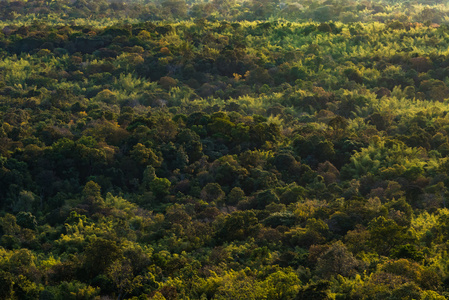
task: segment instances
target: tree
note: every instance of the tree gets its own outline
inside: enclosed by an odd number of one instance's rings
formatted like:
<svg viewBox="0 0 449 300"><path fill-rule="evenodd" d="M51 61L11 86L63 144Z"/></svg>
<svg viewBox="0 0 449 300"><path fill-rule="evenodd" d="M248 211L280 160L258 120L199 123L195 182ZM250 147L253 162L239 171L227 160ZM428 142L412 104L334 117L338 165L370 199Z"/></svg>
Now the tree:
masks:
<svg viewBox="0 0 449 300"><path fill-rule="evenodd" d="M39 297L39 288L37 284L33 282L23 275L19 275L15 278L14 287L14 296L18 298L18 299L31 300L38 299Z"/></svg>
<svg viewBox="0 0 449 300"><path fill-rule="evenodd" d="M341 241L337 241L326 251L318 258L316 270L319 274L326 278L330 277L338 274L347 277L352 276L356 274L356 270L362 265L352 254Z"/></svg>
<svg viewBox="0 0 449 300"><path fill-rule="evenodd" d="M332 299L330 295L330 287L331 285L329 281L321 280L315 283L311 283L306 286L301 288L301 289L298 293L295 298L295 300L328 300Z"/></svg>
<svg viewBox="0 0 449 300"><path fill-rule="evenodd" d="M239 187L235 187L228 193L227 197L226 204L234 206L238 204L241 201L246 199L246 197L244 191Z"/></svg>
<svg viewBox="0 0 449 300"><path fill-rule="evenodd" d="M218 183L208 183L201 191L200 195L203 200L207 202L211 202L220 203L224 200L225 194Z"/></svg>
<svg viewBox="0 0 449 300"><path fill-rule="evenodd" d="M240 298L251 299L260 299L264 298L266 292L258 281L256 281L254 277L246 275L243 271L235 272L237 271L230 271L220 278L219 284L216 290L215 297L218 299L236 299Z"/></svg>
<svg viewBox="0 0 449 300"><path fill-rule="evenodd" d="M29 212L19 212L16 217L17 221L17 225L21 226L21 227L30 229L35 230L37 227L37 222L35 217Z"/></svg>
<svg viewBox="0 0 449 300"><path fill-rule="evenodd" d="M279 197L275 194L273 190L266 190L258 192L255 195L255 205L257 209L263 209L268 205L272 203L279 203Z"/></svg>
<svg viewBox="0 0 449 300"><path fill-rule="evenodd" d="M125 298L127 294L138 288L143 284L141 282L143 277L139 276L134 276L130 261L126 260L117 260L111 264L106 272L116 286L116 290L118 294L117 297L118 300Z"/></svg>
<svg viewBox="0 0 449 300"><path fill-rule="evenodd" d="M143 165L148 165L148 164L154 167L160 167L162 161L161 160L154 152L151 148L147 148L144 144L138 143L133 147L133 149L130 153L133 158L138 164Z"/></svg>
<svg viewBox="0 0 449 300"><path fill-rule="evenodd" d="M267 294L268 299L275 299L279 300L284 299L293 299L299 289L301 282L296 273L289 268L285 270L279 271L270 274L264 282L267 286L268 296Z"/></svg>
<svg viewBox="0 0 449 300"><path fill-rule="evenodd" d="M86 203L94 210L96 210L104 205L104 201L101 195L101 187L97 183L93 181L88 181L90 182L87 182L83 189L82 193L82 197L85 203Z"/></svg>
<svg viewBox="0 0 449 300"><path fill-rule="evenodd" d="M156 177L150 184L150 189L154 194L156 197L161 198L169 194L169 190L171 186L171 182L168 180L169 179Z"/></svg>
<svg viewBox="0 0 449 300"><path fill-rule="evenodd" d="M401 227L394 221L381 216L374 219L370 222L368 226L369 235L369 242L372 248L376 250L379 254L384 255L388 255L393 247L397 245L402 243L406 238L405 233L405 228Z"/></svg>
<svg viewBox="0 0 449 300"><path fill-rule="evenodd" d="M224 223L221 229L216 233L220 239L229 241L236 240L244 240L250 236L256 235L258 228L258 219L253 211L237 211L225 217Z"/></svg>
<svg viewBox="0 0 449 300"><path fill-rule="evenodd" d="M20 228L17 223L17 220L15 216L11 214L5 214L5 216L4 217L0 219L1 221L2 228L3 234L12 235L13 235L19 232Z"/></svg>
<svg viewBox="0 0 449 300"><path fill-rule="evenodd" d="M163 10L167 17L171 17L176 19L181 18L181 19L186 17L187 15L187 5L185 1L179 0L165 0L161 3Z"/></svg>
<svg viewBox="0 0 449 300"><path fill-rule="evenodd" d="M9 272L1 271L0 272L0 298L3 299L11 299L14 292L13 291L14 280L13 276Z"/></svg>
<svg viewBox="0 0 449 300"><path fill-rule="evenodd" d="M36 195L32 192L24 190L20 192L17 202L13 204L13 210L16 212L22 211L27 212L33 211L33 206L36 201Z"/></svg>
<svg viewBox="0 0 449 300"><path fill-rule="evenodd" d="M121 250L117 243L113 241L108 240L101 238L96 238L87 245L84 250L84 261L83 266L86 271L87 278L93 278L98 275L104 273L113 262L117 259L121 257Z"/></svg>

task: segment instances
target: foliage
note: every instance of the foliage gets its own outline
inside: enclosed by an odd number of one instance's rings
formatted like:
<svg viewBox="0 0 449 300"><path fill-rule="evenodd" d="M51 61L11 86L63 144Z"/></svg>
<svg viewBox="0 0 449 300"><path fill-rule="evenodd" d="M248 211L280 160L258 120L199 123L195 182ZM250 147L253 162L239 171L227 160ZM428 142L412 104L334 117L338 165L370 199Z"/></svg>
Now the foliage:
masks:
<svg viewBox="0 0 449 300"><path fill-rule="evenodd" d="M449 122L449 34L447 23L449 7L446 3L377 1L181 1L56 1L0 1L0 299L444 299L449 297L448 220Z"/></svg>

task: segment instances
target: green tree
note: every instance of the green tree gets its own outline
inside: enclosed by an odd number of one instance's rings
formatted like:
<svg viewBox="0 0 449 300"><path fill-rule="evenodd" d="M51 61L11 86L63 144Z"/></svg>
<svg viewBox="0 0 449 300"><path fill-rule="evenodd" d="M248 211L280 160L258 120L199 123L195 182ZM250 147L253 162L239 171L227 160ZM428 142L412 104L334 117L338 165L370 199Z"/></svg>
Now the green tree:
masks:
<svg viewBox="0 0 449 300"><path fill-rule="evenodd" d="M356 274L357 270L361 265L361 264L352 254L341 241L337 241L336 243L332 244L330 248L323 253L318 259L316 269L319 274L326 278L333 276L338 274L347 277L352 276Z"/></svg>
<svg viewBox="0 0 449 300"><path fill-rule="evenodd" d="M330 287L331 285L329 281L321 280L320 281L313 283L311 283L304 287L303 286L294 299L297 300L328 300L332 299L330 295Z"/></svg>
<svg viewBox="0 0 449 300"><path fill-rule="evenodd" d="M225 217L224 223L221 229L216 233L220 239L229 241L236 240L244 240L250 236L252 236L256 234L259 228L258 223L258 219L253 211L237 211Z"/></svg>
<svg viewBox="0 0 449 300"><path fill-rule="evenodd" d="M218 183L208 183L201 191L200 195L203 200L207 202L211 202L220 203L222 202L225 196L225 194Z"/></svg>
<svg viewBox="0 0 449 300"><path fill-rule="evenodd" d="M148 165L148 164L154 167L160 167L162 161L161 160L153 151L151 148L147 148L147 147L140 143L137 143L133 148L132 152L131 150L131 155L136 162L141 165Z"/></svg>
<svg viewBox="0 0 449 300"><path fill-rule="evenodd" d="M88 181L90 182L87 182L83 189L82 194L83 201L90 205L93 209L97 209L103 206L104 202L104 201L101 195L101 189L100 185L93 181Z"/></svg>
<svg viewBox="0 0 449 300"><path fill-rule="evenodd" d="M117 299L125 299L126 295L130 293L137 288L142 286L142 276L134 276L133 272L132 267L129 261L125 260L118 260L114 261L109 267L107 271L108 276L113 282L116 288L117 294Z"/></svg>
<svg viewBox="0 0 449 300"><path fill-rule="evenodd" d="M0 272L0 297L3 299L12 299L13 293L14 293L13 288L14 284L14 280L13 276L9 272L1 271Z"/></svg>
<svg viewBox="0 0 449 300"><path fill-rule="evenodd" d="M384 255L388 255L393 248L397 245L402 243L406 238L405 232L405 228L400 226L394 221L381 216L374 219L370 222L368 226L369 236L369 242L371 247L376 250L379 254Z"/></svg>
<svg viewBox="0 0 449 300"><path fill-rule="evenodd" d="M154 194L156 197L161 198L169 194L169 190L171 186L171 182L168 180L169 179L156 177L150 184L150 189Z"/></svg>
<svg viewBox="0 0 449 300"><path fill-rule="evenodd" d="M86 271L87 278L93 278L96 276L105 272L113 262L121 257L122 252L120 248L116 242L108 240L101 238L97 238L90 241L83 251L84 259L83 266Z"/></svg>
<svg viewBox="0 0 449 300"><path fill-rule="evenodd" d="M17 223L17 225L21 226L21 227L30 229L35 230L37 229L37 222L35 216L34 216L29 212L19 212L16 217Z"/></svg>
<svg viewBox="0 0 449 300"><path fill-rule="evenodd" d="M269 275L264 282L266 286L268 299L279 299L277 300L286 299L294 299L294 297L297 293L300 288L301 281L296 273L288 269L277 271Z"/></svg>

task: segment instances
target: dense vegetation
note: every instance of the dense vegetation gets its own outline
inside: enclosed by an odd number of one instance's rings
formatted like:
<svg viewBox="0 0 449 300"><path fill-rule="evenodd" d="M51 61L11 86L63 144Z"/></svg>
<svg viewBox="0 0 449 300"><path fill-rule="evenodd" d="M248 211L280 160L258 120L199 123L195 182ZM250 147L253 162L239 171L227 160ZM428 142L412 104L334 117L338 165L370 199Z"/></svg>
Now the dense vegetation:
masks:
<svg viewBox="0 0 449 300"><path fill-rule="evenodd" d="M449 9L445 4L341 1L314 2L235 1L187 2L175 0L127 3L77 0L73 3L62 1L0 1L0 299L265 299L446 299L449 295L449 211L446 207L449 182L449 28L445 23Z"/></svg>

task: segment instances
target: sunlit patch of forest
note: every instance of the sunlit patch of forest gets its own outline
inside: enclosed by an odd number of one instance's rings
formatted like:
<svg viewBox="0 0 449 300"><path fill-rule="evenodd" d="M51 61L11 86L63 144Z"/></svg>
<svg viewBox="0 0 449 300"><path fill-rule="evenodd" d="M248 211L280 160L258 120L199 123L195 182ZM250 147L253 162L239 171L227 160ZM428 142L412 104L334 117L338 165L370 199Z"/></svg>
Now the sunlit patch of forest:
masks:
<svg viewBox="0 0 449 300"><path fill-rule="evenodd" d="M449 297L449 176L449 5L445 2L411 1L196 1L7 1L0 1L0 299L22 300L119 299L399 299L443 300Z"/></svg>

